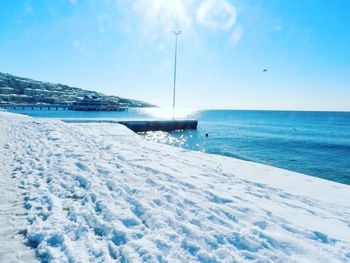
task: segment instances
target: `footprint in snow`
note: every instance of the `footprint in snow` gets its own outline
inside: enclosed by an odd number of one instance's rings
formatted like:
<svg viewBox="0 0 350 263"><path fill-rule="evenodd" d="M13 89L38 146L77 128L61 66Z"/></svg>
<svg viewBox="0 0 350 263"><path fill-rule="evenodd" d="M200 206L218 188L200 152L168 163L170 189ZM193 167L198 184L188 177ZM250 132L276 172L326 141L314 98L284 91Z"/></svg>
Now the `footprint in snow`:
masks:
<svg viewBox="0 0 350 263"><path fill-rule="evenodd" d="M77 168L81 170L82 171L87 171L88 169L88 168L84 163L80 162L76 162L75 164Z"/></svg>
<svg viewBox="0 0 350 263"><path fill-rule="evenodd" d="M77 175L79 176L75 176L75 179L78 183L79 187L80 187L87 190L90 189L90 185L91 185L89 181L85 178L81 176Z"/></svg>
<svg viewBox="0 0 350 263"><path fill-rule="evenodd" d="M223 204L230 203L234 202L232 200L225 198L223 198L213 194L214 193L210 193L207 195L207 199L214 203Z"/></svg>

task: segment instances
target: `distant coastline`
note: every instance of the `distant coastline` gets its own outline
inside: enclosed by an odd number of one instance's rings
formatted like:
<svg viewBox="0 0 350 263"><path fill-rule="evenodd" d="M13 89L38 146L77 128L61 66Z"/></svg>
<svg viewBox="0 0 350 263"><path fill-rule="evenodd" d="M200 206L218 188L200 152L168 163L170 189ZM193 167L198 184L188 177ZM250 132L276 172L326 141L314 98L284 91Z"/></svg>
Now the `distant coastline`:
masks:
<svg viewBox="0 0 350 263"><path fill-rule="evenodd" d="M110 96L98 92L81 89L62 84L56 84L34 80L27 78L20 77L5 73L0 73L0 104L22 104L20 105L37 104L53 105L62 104L72 104L82 100L86 97L93 97L97 99L105 101L107 103L114 104L118 107L137 107L135 108L144 107L157 107L147 102L132 99L128 99L116 96Z"/></svg>

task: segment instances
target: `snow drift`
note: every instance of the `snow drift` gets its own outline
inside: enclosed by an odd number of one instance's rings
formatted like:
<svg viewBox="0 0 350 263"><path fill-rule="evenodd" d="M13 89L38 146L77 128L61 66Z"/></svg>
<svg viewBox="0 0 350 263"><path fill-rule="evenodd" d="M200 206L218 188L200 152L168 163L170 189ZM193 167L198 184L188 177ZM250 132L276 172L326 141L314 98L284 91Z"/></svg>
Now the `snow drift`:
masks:
<svg viewBox="0 0 350 263"><path fill-rule="evenodd" d="M71 124L53 120L42 120L0 112L1 158L1 180L0 189L4 196L4 203L11 203L15 197L17 203L10 207L0 206L1 218L10 218L15 224L7 226L8 235L0 235L3 247L0 251L0 259L6 257L27 261L36 259L45 262L198 262L350 262L350 187L345 185L259 164L177 148L145 141L123 126L116 124ZM6 252L4 248L14 247L15 243L17 248Z"/></svg>

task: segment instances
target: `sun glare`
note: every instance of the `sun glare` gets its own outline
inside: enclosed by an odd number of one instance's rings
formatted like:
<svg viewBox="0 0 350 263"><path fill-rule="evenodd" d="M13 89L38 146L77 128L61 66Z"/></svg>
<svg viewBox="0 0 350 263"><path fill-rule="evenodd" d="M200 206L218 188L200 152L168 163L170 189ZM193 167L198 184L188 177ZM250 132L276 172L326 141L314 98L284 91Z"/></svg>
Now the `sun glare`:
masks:
<svg viewBox="0 0 350 263"><path fill-rule="evenodd" d="M171 108L145 108L140 111L147 115L151 118L160 119L169 119L173 117L173 109ZM187 118L191 116L196 113L197 109L180 108L176 108L174 114L175 112L174 117L177 119L182 119Z"/></svg>
<svg viewBox="0 0 350 263"><path fill-rule="evenodd" d="M140 0L133 4L133 8L143 19L142 27L150 26L150 29L162 28L165 31L170 31L181 27L184 30L191 30L196 24L212 30L231 30L236 21L236 11L234 6L229 1L223 0L208 0L204 1L190 0L185 1L186 0Z"/></svg>
<svg viewBox="0 0 350 263"><path fill-rule="evenodd" d="M192 0L187 1L179 0L141 0L134 4L134 9L143 19L144 25L152 29L160 28L164 31L170 32L175 29L180 28L185 29L189 29L192 25L192 21L190 13L191 6L193 2Z"/></svg>

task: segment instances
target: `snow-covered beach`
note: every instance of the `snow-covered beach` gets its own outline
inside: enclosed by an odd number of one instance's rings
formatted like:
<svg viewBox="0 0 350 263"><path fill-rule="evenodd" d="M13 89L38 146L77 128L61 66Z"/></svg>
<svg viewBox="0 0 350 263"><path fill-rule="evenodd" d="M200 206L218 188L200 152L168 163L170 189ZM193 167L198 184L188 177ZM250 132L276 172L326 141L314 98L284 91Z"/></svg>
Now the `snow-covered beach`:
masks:
<svg viewBox="0 0 350 263"><path fill-rule="evenodd" d="M272 167L225 157L189 151L143 140L125 127L116 124L64 123L58 120L37 119L8 113L0 112L0 154L1 170L0 191L2 198L0 209L1 239L0 260L5 262L34 260L63 262L191 262L350 262L350 186L320 179Z"/></svg>

